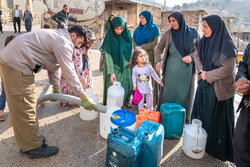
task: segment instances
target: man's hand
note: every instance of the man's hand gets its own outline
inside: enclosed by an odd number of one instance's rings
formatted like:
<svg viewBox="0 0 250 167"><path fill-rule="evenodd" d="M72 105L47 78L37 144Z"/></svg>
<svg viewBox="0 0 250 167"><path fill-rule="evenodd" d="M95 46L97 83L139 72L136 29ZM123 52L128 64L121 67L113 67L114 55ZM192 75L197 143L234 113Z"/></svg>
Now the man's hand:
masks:
<svg viewBox="0 0 250 167"><path fill-rule="evenodd" d="M157 63L155 68L157 73L160 73L160 70L162 67L161 63L157 62L159 63Z"/></svg>
<svg viewBox="0 0 250 167"><path fill-rule="evenodd" d="M53 93L61 93L60 88L61 87L55 86L53 86Z"/></svg>
<svg viewBox="0 0 250 167"><path fill-rule="evenodd" d="M84 108L88 110L96 110L94 106L93 100L87 96L86 96L82 98L81 97L81 101L82 103Z"/></svg>
<svg viewBox="0 0 250 167"><path fill-rule="evenodd" d="M116 82L116 75L115 74L111 74L110 78L112 85L114 82L115 80Z"/></svg>
<svg viewBox="0 0 250 167"><path fill-rule="evenodd" d="M182 58L183 63L184 62L188 64L192 62L192 59L190 55L188 55Z"/></svg>

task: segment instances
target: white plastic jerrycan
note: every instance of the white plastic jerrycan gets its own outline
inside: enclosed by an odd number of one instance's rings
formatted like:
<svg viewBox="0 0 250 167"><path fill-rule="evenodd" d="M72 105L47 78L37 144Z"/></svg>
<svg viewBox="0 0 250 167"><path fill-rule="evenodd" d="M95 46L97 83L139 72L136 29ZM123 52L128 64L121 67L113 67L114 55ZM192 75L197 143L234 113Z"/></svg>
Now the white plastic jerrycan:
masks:
<svg viewBox="0 0 250 167"><path fill-rule="evenodd" d="M124 88L122 87L120 82L114 81L114 84L108 88L107 101L107 107L108 107L114 106L115 103L115 106L121 107L123 106L124 92L125 94Z"/></svg>
<svg viewBox="0 0 250 167"><path fill-rule="evenodd" d="M204 157L205 153L206 144L207 138L207 133L202 127L202 123L201 121L197 119L193 119L191 124L185 126L182 147L185 154L194 159L200 159Z"/></svg>
<svg viewBox="0 0 250 167"><path fill-rule="evenodd" d="M100 111L100 135L105 139L109 138L108 137L109 132L110 134L110 130L111 128L110 129L111 124L110 117L111 117L113 112L117 110L120 110L121 108L117 106L111 106L107 108L107 112L105 113L101 113Z"/></svg>
<svg viewBox="0 0 250 167"><path fill-rule="evenodd" d="M88 121L96 119L98 115L98 112L97 112L93 110L89 111L91 110L86 110L84 107L80 106L80 118L83 120ZM87 96L90 98L92 98L95 103L99 102L98 101L98 100L97 96L93 94L93 89L91 88L87 88L85 91Z"/></svg>

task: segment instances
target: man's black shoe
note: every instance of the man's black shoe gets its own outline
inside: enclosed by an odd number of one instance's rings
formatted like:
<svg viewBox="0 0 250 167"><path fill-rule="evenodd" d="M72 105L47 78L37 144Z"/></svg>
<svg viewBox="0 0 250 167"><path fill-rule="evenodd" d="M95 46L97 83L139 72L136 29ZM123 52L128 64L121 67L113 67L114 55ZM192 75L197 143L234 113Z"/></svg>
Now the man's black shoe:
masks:
<svg viewBox="0 0 250 167"><path fill-rule="evenodd" d="M28 157L32 159L39 158L47 158L54 155L58 153L58 147L52 146L48 146L48 145L43 143L40 147L33 149L29 151L24 152L27 156L28 154Z"/></svg>
<svg viewBox="0 0 250 167"><path fill-rule="evenodd" d="M42 144L45 144L46 140L45 136L42 136ZM25 152L23 152L20 148L20 153L23 154L25 154Z"/></svg>

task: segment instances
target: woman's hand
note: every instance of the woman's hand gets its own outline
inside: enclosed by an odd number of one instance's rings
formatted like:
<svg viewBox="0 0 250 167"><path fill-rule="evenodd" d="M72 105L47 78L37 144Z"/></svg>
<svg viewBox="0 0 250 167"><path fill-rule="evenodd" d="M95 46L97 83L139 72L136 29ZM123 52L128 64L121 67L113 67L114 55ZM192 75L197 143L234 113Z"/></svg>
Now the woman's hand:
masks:
<svg viewBox="0 0 250 167"><path fill-rule="evenodd" d="M112 85L114 82L115 80L116 82L116 75L115 74L111 74L110 78Z"/></svg>
<svg viewBox="0 0 250 167"><path fill-rule="evenodd" d="M136 87L133 87L133 90L136 91Z"/></svg>
<svg viewBox="0 0 250 167"><path fill-rule="evenodd" d="M157 62L159 63L157 63L155 68L157 73L160 73L160 70L162 67L161 63Z"/></svg>
<svg viewBox="0 0 250 167"><path fill-rule="evenodd" d="M164 86L163 82L161 82L159 83L161 87L165 87Z"/></svg>
<svg viewBox="0 0 250 167"><path fill-rule="evenodd" d="M243 85L248 83L248 79L244 77L242 77L239 79L238 80L235 84L236 89L237 88L243 86Z"/></svg>
<svg viewBox="0 0 250 167"><path fill-rule="evenodd" d="M249 83L245 84L236 88L236 91L243 94L244 95L248 95L250 93L249 90L249 84L247 84Z"/></svg>
<svg viewBox="0 0 250 167"><path fill-rule="evenodd" d="M89 87L87 83L86 84L85 80L80 80L81 83L84 90L85 90Z"/></svg>
<svg viewBox="0 0 250 167"><path fill-rule="evenodd" d="M184 62L188 64L192 62L192 59L190 55L188 55L182 58L183 63Z"/></svg>
<svg viewBox="0 0 250 167"><path fill-rule="evenodd" d="M83 53L83 54L87 56L88 54L88 50Z"/></svg>
<svg viewBox="0 0 250 167"><path fill-rule="evenodd" d="M202 79L202 80L206 80L206 75L205 77L206 71L200 70L200 75Z"/></svg>

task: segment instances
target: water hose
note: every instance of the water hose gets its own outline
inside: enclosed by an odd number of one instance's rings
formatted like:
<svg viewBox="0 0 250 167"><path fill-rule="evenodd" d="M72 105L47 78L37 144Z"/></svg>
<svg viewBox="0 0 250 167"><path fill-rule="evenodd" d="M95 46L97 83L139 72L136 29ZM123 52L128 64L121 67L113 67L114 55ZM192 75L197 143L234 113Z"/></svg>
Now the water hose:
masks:
<svg viewBox="0 0 250 167"><path fill-rule="evenodd" d="M75 104L79 106L85 107L82 104L81 100L78 97L65 94L57 93L51 94L47 92L51 92L52 87L50 85L49 87L44 95L41 95L37 100L37 106L47 101L51 101L51 100L55 101L58 100L67 102ZM107 109L107 107L102 105L103 104L95 103L94 104L94 105L97 111L104 113L106 113Z"/></svg>

